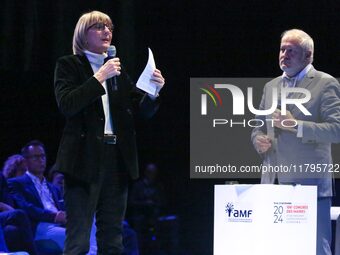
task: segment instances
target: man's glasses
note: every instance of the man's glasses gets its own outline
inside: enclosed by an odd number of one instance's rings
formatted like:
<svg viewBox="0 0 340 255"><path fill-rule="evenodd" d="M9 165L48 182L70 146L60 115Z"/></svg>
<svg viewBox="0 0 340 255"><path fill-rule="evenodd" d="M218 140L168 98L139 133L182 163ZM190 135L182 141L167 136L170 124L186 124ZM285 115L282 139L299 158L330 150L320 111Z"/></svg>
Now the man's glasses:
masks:
<svg viewBox="0 0 340 255"><path fill-rule="evenodd" d="M113 25L110 25L106 23L101 22L97 22L99 23L96 23L90 26L89 27L88 29L94 28L95 29L98 31L104 31L106 26L112 34L113 29Z"/></svg>

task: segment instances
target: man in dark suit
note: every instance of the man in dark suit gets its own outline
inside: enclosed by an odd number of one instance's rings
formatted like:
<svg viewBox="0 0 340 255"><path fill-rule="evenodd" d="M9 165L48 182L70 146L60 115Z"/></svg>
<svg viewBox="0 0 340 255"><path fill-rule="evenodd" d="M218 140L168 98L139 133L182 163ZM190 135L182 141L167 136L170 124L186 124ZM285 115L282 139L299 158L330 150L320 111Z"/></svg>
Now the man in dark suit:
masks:
<svg viewBox="0 0 340 255"><path fill-rule="evenodd" d="M263 158L263 164L268 166L297 166L297 171L279 173L269 172L262 174L262 183L274 183L276 177L280 184L287 184L316 185L318 190L317 217L317 255L331 255L331 227L330 212L332 192L332 171L311 171L313 167L323 165L331 166L332 162L331 149L331 143L340 143L340 86L338 81L328 74L315 70L312 64L313 60L314 46L312 38L302 30L294 29L285 32L282 35L279 57L279 62L283 75L276 78L266 84L260 106L261 110L270 108L272 104L272 92L274 88L280 91L286 87L304 88L312 94L310 100L302 105L309 111L310 115L305 114L294 105L289 105L288 111L284 115L279 108L271 115L265 116L269 120L274 119L274 126L270 126L271 121L267 121L267 128L254 128L252 135L252 140L255 148ZM300 93L289 93L288 98L297 99L303 95ZM309 164L311 168L307 168Z"/></svg>
<svg viewBox="0 0 340 255"><path fill-rule="evenodd" d="M27 213L33 224L36 240L46 239L50 239L56 242L61 250L63 249L65 237L65 229L64 225L66 221L66 217L61 200L62 202L62 197L54 186L47 182L44 176L44 172L46 168L46 157L44 145L38 141L32 141L22 148L22 154L26 160L28 171L22 176L14 178L8 180L8 184L13 198L18 206Z"/></svg>
<svg viewBox="0 0 340 255"><path fill-rule="evenodd" d="M106 52L111 43L113 26L110 18L105 14L94 10L81 16L74 31L73 46L74 55L63 57L57 61L55 72L55 95L60 110L66 118L66 122L58 153L56 165L60 172L65 173L65 202L67 217L67 233L64 254L69 255L85 254L89 248L89 240L93 218L96 217L98 254L112 255L122 253L122 222L126 208L127 193L129 176L135 180L138 176L138 165L133 116L133 102L136 96L140 98L140 93L136 93L136 88L127 83L119 76L121 70L119 58L114 58L105 62ZM148 118L154 114L158 106L158 99L146 93L139 102L140 112ZM161 88L164 83L164 79L157 68L149 79ZM113 77L113 83L107 80Z"/></svg>

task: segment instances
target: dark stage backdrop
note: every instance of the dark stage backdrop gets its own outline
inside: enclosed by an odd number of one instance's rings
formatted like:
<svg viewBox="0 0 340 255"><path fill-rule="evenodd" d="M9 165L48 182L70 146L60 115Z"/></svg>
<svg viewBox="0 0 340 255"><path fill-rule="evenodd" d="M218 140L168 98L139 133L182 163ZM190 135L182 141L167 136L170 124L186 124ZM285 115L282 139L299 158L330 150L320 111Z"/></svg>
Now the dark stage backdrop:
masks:
<svg viewBox="0 0 340 255"><path fill-rule="evenodd" d="M166 85L162 92L162 105L155 118L147 123L137 122L141 166L150 160L158 163L162 172L162 179L167 191L169 211L179 215L181 226L180 237L182 247L192 254L212 255L213 225L213 185L226 180L189 180L189 77L274 77L281 73L278 67L278 55L280 35L284 30L295 27L303 29L315 39L315 56L314 67L340 78L340 35L339 30L340 18L338 1L239 1L234 0L224 1L151 1L113 0L109 1L69 0L52 1L48 0L2 0L0 6L0 100L1 140L0 161L2 162L10 155L18 152L22 145L32 139L39 139L47 145L48 165L53 165L64 121L58 112L53 93L53 72L56 59L64 54L71 54L72 32L81 13L91 10L99 10L109 14L112 18L116 28L113 35L113 42L117 47L119 57L130 73L136 79L142 70L147 58L147 47L151 47L154 53L157 67L161 69L166 79ZM234 131L228 134L228 143L236 145L235 150L227 150L226 157L233 159L241 154L244 147L249 147L249 131ZM247 149L248 153L242 156L249 162L258 163L259 159L252 149ZM339 162L340 156L339 146L334 146L334 156ZM257 183L259 180L240 180L241 183Z"/></svg>

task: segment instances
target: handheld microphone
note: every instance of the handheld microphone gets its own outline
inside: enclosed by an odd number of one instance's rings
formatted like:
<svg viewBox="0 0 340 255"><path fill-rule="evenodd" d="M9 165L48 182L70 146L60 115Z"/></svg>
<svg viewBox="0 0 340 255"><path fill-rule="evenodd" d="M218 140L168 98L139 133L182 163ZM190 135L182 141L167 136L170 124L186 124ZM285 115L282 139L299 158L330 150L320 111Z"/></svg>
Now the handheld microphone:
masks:
<svg viewBox="0 0 340 255"><path fill-rule="evenodd" d="M107 60L114 58L116 55L116 47L114 45L110 45L107 50L107 56L108 54Z"/></svg>
<svg viewBox="0 0 340 255"><path fill-rule="evenodd" d="M105 60L105 62L116 57L116 47L114 45L110 45L107 50L107 54L108 56ZM111 86L111 87L113 91L117 91L118 87L117 88L117 83L116 76L115 76L111 78L106 80L107 84L107 86Z"/></svg>
<svg viewBox="0 0 340 255"><path fill-rule="evenodd" d="M135 83L127 71L124 65L122 63L121 66L121 72L130 84L133 88L135 85ZM107 56L106 61L115 57L116 55L116 47L114 45L110 45L108 49L107 50L108 58ZM116 80L116 77L112 77L115 78Z"/></svg>

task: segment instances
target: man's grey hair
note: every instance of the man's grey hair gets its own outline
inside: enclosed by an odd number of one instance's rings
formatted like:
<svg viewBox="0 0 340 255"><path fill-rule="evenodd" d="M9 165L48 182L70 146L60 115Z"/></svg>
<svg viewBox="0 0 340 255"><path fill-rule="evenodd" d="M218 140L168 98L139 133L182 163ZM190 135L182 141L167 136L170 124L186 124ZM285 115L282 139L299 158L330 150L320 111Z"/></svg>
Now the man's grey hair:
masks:
<svg viewBox="0 0 340 255"><path fill-rule="evenodd" d="M310 35L309 35L305 32L299 29L291 29L283 32L281 36L281 40L284 38L289 38L297 40L302 48L304 49L305 53L308 52L310 52L309 63L312 63L313 61L314 49L314 42Z"/></svg>

